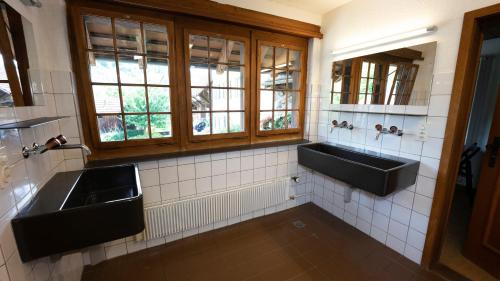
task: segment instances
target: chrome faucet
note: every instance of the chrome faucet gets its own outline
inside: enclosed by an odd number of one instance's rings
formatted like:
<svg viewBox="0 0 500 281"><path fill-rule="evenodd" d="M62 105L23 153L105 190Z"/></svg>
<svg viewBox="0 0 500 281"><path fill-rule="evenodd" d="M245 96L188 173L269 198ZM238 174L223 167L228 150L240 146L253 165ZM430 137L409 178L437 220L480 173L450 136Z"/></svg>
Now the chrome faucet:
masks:
<svg viewBox="0 0 500 281"><path fill-rule="evenodd" d="M399 136L402 136L403 134L403 130L397 129L399 128L395 126L391 126L389 129L385 128L380 124L376 124L375 127L377 131L377 133L375 139L378 140L380 136L380 134L391 134Z"/></svg>
<svg viewBox="0 0 500 281"><path fill-rule="evenodd" d="M86 155L90 155L91 153L90 149L86 145L82 144L66 144L67 140L65 136L59 134L59 136L51 138L43 145L40 145L34 142L31 148L26 146L22 147L22 153L24 158L28 158L30 155L37 154L42 154L49 150L68 149L82 149Z"/></svg>
<svg viewBox="0 0 500 281"><path fill-rule="evenodd" d="M351 130L353 130L354 126L351 124L349 125L347 121L343 121L339 124L337 120L333 120L332 123L330 132L332 132L335 127L344 128Z"/></svg>

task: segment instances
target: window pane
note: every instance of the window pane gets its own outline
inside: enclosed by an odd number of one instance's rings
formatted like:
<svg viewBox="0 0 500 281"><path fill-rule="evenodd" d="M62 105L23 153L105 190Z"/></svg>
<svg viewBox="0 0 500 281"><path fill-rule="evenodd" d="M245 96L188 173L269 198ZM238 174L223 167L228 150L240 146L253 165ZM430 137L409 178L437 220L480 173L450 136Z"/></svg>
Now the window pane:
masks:
<svg viewBox="0 0 500 281"><path fill-rule="evenodd" d="M122 89L122 96L123 102L124 112L146 112L147 110L146 101L145 88L141 86L138 87L134 86L124 86L120 89Z"/></svg>
<svg viewBox="0 0 500 281"><path fill-rule="evenodd" d="M362 68L361 75L362 77L366 77L368 76L368 72L369 64L368 62L363 62L362 64Z"/></svg>
<svg viewBox="0 0 500 281"><path fill-rule="evenodd" d="M299 90L301 86L301 76L299 71L290 71L288 72L287 83L287 89L294 90Z"/></svg>
<svg viewBox="0 0 500 281"><path fill-rule="evenodd" d="M261 49L260 52L261 58L260 60L261 64L261 68L269 68L273 67L273 52L274 48L271 46L267 46L263 45L259 48Z"/></svg>
<svg viewBox="0 0 500 281"><path fill-rule="evenodd" d="M273 121L272 116L272 111L261 111L260 114L260 130L272 130Z"/></svg>
<svg viewBox="0 0 500 281"><path fill-rule="evenodd" d="M119 57L120 80L122 83L139 84L144 84L144 70L143 72L144 67L143 56L121 55Z"/></svg>
<svg viewBox="0 0 500 281"><path fill-rule="evenodd" d="M238 132L244 132L245 130L244 121L245 117L244 116L244 112L230 112L229 114L229 118L230 126L229 130L231 133Z"/></svg>
<svg viewBox="0 0 500 281"><path fill-rule="evenodd" d="M115 22L115 32L117 48L118 51L127 52L139 53L143 53L142 36L140 28L140 24L137 22L123 20L117 19Z"/></svg>
<svg viewBox="0 0 500 281"><path fill-rule="evenodd" d="M244 91L242 90L229 90L229 110L244 110Z"/></svg>
<svg viewBox="0 0 500 281"><path fill-rule="evenodd" d="M293 50L289 50L289 68L295 70L300 70L301 66L301 52L299 51Z"/></svg>
<svg viewBox="0 0 500 281"><path fill-rule="evenodd" d="M229 69L229 87L236 88L243 88L244 86L244 67L234 66L230 66Z"/></svg>
<svg viewBox="0 0 500 281"><path fill-rule="evenodd" d="M260 91L260 109L263 110L271 110L273 107L273 92L271 91Z"/></svg>
<svg viewBox="0 0 500 281"><path fill-rule="evenodd" d="M111 19L106 17L84 16L84 21L86 32L87 44L86 48L97 50L106 50L110 51L114 50L113 43L113 37L111 23Z"/></svg>
<svg viewBox="0 0 500 281"><path fill-rule="evenodd" d="M365 100L366 96L364 93L363 95L359 95L358 102L358 104L365 104Z"/></svg>
<svg viewBox="0 0 500 281"><path fill-rule="evenodd" d="M170 112L170 95L169 88L167 87L148 87L148 93L149 111L152 112Z"/></svg>
<svg viewBox="0 0 500 281"><path fill-rule="evenodd" d="M212 87L227 87L228 83L227 81L228 77L227 69L227 65L219 64L215 65L211 65L210 68L210 75L211 83L210 83Z"/></svg>
<svg viewBox="0 0 500 281"><path fill-rule="evenodd" d="M145 113L140 115L125 115L125 120L127 132L127 139L145 139L149 138L148 117Z"/></svg>
<svg viewBox="0 0 500 281"><path fill-rule="evenodd" d="M92 82L105 83L117 83L117 78L115 57L113 53L100 53L88 52L91 80Z"/></svg>
<svg viewBox="0 0 500 281"><path fill-rule="evenodd" d="M151 114L150 117L152 136L152 138L161 138L170 137L172 136L171 119L171 115L169 114Z"/></svg>
<svg viewBox="0 0 500 281"><path fill-rule="evenodd" d="M168 59L147 58L147 63L147 83L150 84L165 85L169 85L169 64Z"/></svg>
<svg viewBox="0 0 500 281"><path fill-rule="evenodd" d="M370 63L369 77L370 76L372 78L374 77L376 64L374 63Z"/></svg>
<svg viewBox="0 0 500 281"><path fill-rule="evenodd" d="M210 62L213 62L228 63L227 52L227 45L226 40L222 38L218 38L210 37L209 40L209 58Z"/></svg>
<svg viewBox="0 0 500 281"><path fill-rule="evenodd" d="M270 69L262 69L260 75L260 88L263 89L272 89L273 87L273 78L272 73L274 72Z"/></svg>
<svg viewBox="0 0 500 281"><path fill-rule="evenodd" d="M287 97L288 101L287 108L290 109L299 109L299 102L300 104L299 97L300 96L299 92L288 92L288 96Z"/></svg>
<svg viewBox="0 0 500 281"><path fill-rule="evenodd" d="M228 133L228 113L226 112L215 112L217 113L212 113L212 134Z"/></svg>
<svg viewBox="0 0 500 281"><path fill-rule="evenodd" d="M11 107L14 105L13 100L11 93L10 85L7 83L0 83L0 106L6 106Z"/></svg>
<svg viewBox="0 0 500 281"><path fill-rule="evenodd" d="M228 53L229 63L234 64L238 64L242 65L245 64L245 47L243 42L228 40Z"/></svg>
<svg viewBox="0 0 500 281"><path fill-rule="evenodd" d="M340 94L333 94L332 99L332 104L340 104L341 96Z"/></svg>
<svg viewBox="0 0 500 281"><path fill-rule="evenodd" d="M122 141L124 140L124 133L122 120L121 115L110 115L106 116L97 116L98 121L99 133L101 142Z"/></svg>
<svg viewBox="0 0 500 281"><path fill-rule="evenodd" d="M147 54L151 56L164 57L168 56L168 38L167 27L165 26L150 24L144 24L143 26L144 30L145 42Z"/></svg>
<svg viewBox="0 0 500 281"><path fill-rule="evenodd" d="M366 100L365 104L372 104L372 96L373 95L369 94L366 96Z"/></svg>
<svg viewBox="0 0 500 281"><path fill-rule="evenodd" d="M211 91L212 93L212 97L211 101L212 105L212 110L216 111L217 110L227 110L228 103L227 94L228 89L214 89L214 87ZM216 124L214 119L212 122L215 129Z"/></svg>
<svg viewBox="0 0 500 281"><path fill-rule="evenodd" d="M208 61L208 39L206 36L194 35L190 35L189 38L190 42L189 46L190 50L190 59L192 62L195 61L203 63L207 63Z"/></svg>
<svg viewBox="0 0 500 281"><path fill-rule="evenodd" d="M277 89L283 90L286 89L287 77L287 71L285 70L276 70L275 73L275 77L274 88Z"/></svg>
<svg viewBox="0 0 500 281"><path fill-rule="evenodd" d="M6 72L4 63L3 58L3 57L0 53L0 80L8 80Z"/></svg>
<svg viewBox="0 0 500 281"><path fill-rule="evenodd" d="M362 93L366 93L367 89L367 79L365 78L361 78L360 81L360 85L359 92Z"/></svg>
<svg viewBox="0 0 500 281"><path fill-rule="evenodd" d="M374 79L370 79L369 78L368 83L367 93L373 93L374 87Z"/></svg>
<svg viewBox="0 0 500 281"><path fill-rule="evenodd" d="M93 94L96 112L99 113L120 113L121 109L119 93L118 86L93 85Z"/></svg>
<svg viewBox="0 0 500 281"><path fill-rule="evenodd" d="M203 135L210 134L210 113L194 113L192 114L193 128L193 134L196 135Z"/></svg>
<svg viewBox="0 0 500 281"><path fill-rule="evenodd" d="M338 76L338 77L334 82L333 87L333 91L336 92L341 92L342 88L342 76Z"/></svg>
<svg viewBox="0 0 500 281"><path fill-rule="evenodd" d="M291 128L298 128L299 126L299 112L297 111L288 111L287 114L288 126L289 130Z"/></svg>
<svg viewBox="0 0 500 281"><path fill-rule="evenodd" d="M275 92L274 103L274 109L285 109L286 107L286 93L282 91L277 91Z"/></svg>
<svg viewBox="0 0 500 281"><path fill-rule="evenodd" d="M210 94L207 88L193 88L191 89L192 101L192 110L195 111L209 111L210 109Z"/></svg>
<svg viewBox="0 0 500 281"><path fill-rule="evenodd" d="M283 111L275 111L274 114L274 129L285 129L286 127L285 112Z"/></svg>
<svg viewBox="0 0 500 281"><path fill-rule="evenodd" d="M288 49L284 48L276 47L275 50L275 68L286 68L287 66L287 53Z"/></svg>
<svg viewBox="0 0 500 281"><path fill-rule="evenodd" d="M190 69L190 81L192 86L199 86L208 87L209 85L208 64L199 63L191 62Z"/></svg>

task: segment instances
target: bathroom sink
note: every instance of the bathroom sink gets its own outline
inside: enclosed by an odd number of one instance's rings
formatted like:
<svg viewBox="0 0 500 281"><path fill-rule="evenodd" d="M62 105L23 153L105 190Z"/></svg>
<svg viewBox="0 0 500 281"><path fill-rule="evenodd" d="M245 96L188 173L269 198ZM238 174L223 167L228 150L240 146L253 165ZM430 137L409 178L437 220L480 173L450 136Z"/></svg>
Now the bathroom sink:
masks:
<svg viewBox="0 0 500 281"><path fill-rule="evenodd" d="M398 189L404 188L415 184L419 166L419 161L412 160L368 151L350 147L326 143L316 143L298 146L298 163L326 175L344 182L350 185L354 188L358 188L369 192L379 196L385 196L393 192Z"/></svg>
<svg viewBox="0 0 500 281"><path fill-rule="evenodd" d="M80 171L57 173L38 193L33 199L11 222L21 258L24 262L50 255L83 248L89 246L130 236L142 232L144 227L142 192L136 165L115 166L87 169Z"/></svg>

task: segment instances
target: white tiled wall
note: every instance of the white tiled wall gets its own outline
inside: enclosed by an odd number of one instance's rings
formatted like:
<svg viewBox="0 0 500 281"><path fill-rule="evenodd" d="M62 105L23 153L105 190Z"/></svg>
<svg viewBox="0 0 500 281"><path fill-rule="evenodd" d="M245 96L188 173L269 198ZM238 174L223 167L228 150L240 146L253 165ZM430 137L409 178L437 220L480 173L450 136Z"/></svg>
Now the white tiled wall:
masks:
<svg viewBox="0 0 500 281"><path fill-rule="evenodd" d="M33 197L48 180L57 172L81 168L83 164L82 153L77 151L50 151L41 155L32 156L27 159L22 158L21 149L24 144L29 146L34 142L43 143L50 138L62 133L69 137L69 143L80 143L76 111L75 109L71 73L59 71L32 71L30 75L38 102L43 100L43 105L28 107L6 108L0 108L0 123L2 124L40 117L55 116L71 116L68 118L27 129L0 130L0 154L7 155L11 173L7 183L0 183L0 281L29 280L79 280L83 264L81 253L70 254L54 259L44 258L23 264L20 259L11 228L10 221Z"/></svg>
<svg viewBox="0 0 500 281"><path fill-rule="evenodd" d="M440 73L435 75L427 116L398 115L379 113L340 112L331 110L322 110L319 114L318 135L319 141L327 141L403 157L420 161L419 174L415 185L382 198L360 190L355 190L351 203L345 204L343 200L345 184L314 172L313 202L318 205L410 259L420 264L427 229L443 142L446 119L450 98L451 87L452 73ZM385 127L396 126L404 131L404 136L382 135L377 141L375 125L380 123ZM329 125L332 120L346 121L354 125L354 130L336 128L331 131ZM425 138L417 137L424 126ZM383 112L393 111L386 106Z"/></svg>

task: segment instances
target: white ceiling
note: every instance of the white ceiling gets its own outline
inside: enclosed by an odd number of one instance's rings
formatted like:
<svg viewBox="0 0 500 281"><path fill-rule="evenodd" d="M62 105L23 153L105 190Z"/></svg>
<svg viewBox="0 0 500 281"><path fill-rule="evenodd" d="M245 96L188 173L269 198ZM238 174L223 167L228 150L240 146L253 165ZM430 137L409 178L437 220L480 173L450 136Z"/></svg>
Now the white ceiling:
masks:
<svg viewBox="0 0 500 281"><path fill-rule="evenodd" d="M275 2L293 7L317 14L322 15L348 2L353 0L265 0L271 2Z"/></svg>

